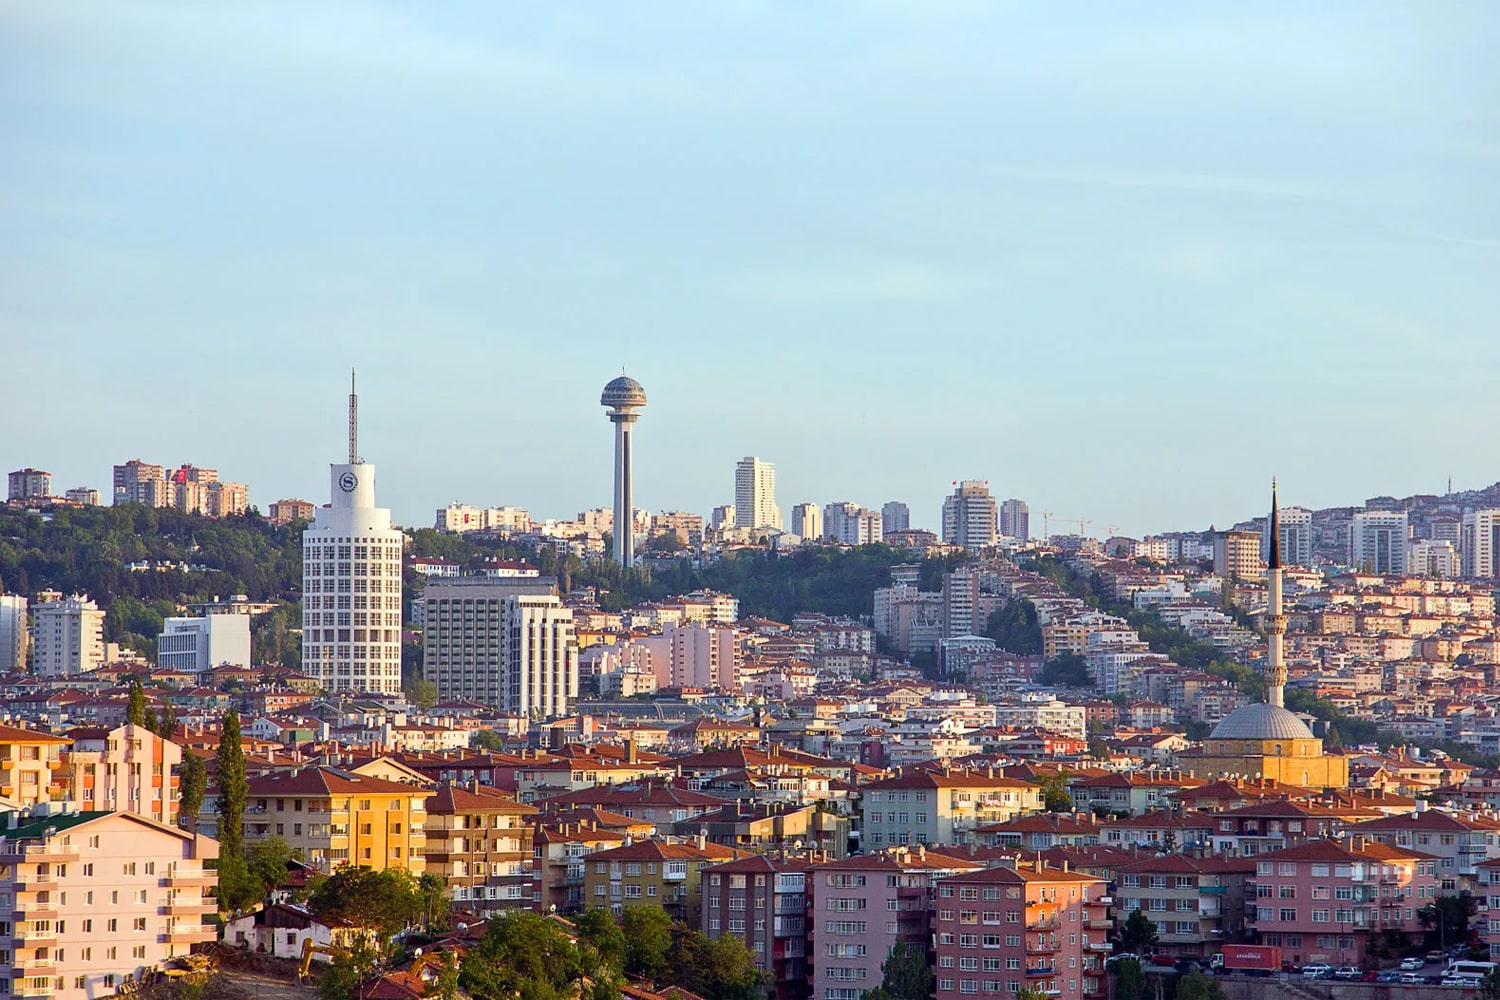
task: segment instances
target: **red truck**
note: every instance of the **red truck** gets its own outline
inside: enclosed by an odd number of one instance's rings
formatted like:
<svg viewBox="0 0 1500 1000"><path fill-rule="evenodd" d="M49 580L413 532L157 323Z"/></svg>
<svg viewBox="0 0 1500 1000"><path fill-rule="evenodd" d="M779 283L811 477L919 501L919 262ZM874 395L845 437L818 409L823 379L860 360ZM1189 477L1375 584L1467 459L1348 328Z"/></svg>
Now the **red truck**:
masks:
<svg viewBox="0 0 1500 1000"><path fill-rule="evenodd" d="M1242 974L1258 976L1272 976L1279 972L1282 966L1281 951L1280 947L1225 943L1220 954L1212 956L1211 966L1218 974Z"/></svg>

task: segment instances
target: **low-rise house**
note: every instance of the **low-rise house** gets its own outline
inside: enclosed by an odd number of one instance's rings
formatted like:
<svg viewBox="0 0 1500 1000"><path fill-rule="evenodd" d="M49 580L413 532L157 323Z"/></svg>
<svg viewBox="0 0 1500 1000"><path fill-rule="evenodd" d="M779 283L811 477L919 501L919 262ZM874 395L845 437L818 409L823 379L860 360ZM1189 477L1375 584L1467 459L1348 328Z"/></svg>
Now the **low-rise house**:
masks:
<svg viewBox="0 0 1500 1000"><path fill-rule="evenodd" d="M304 907L287 903L276 903L232 919L225 923L223 939L226 943L257 953L285 959L300 959L308 942L315 946L351 949L362 941L374 944L378 938L378 932L371 928L361 928L349 922L335 919L325 920L314 916ZM314 952L314 961L330 962L328 954Z"/></svg>

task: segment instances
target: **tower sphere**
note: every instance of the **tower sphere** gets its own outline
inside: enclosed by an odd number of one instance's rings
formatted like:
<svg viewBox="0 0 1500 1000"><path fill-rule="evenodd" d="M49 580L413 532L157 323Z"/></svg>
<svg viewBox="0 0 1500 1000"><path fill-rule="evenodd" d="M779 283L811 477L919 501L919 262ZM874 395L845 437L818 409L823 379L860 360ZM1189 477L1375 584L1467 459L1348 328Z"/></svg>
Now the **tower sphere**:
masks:
<svg viewBox="0 0 1500 1000"><path fill-rule="evenodd" d="M645 390L637 381L624 374L608 382L603 391L600 402L602 406L615 408L644 407L647 402Z"/></svg>

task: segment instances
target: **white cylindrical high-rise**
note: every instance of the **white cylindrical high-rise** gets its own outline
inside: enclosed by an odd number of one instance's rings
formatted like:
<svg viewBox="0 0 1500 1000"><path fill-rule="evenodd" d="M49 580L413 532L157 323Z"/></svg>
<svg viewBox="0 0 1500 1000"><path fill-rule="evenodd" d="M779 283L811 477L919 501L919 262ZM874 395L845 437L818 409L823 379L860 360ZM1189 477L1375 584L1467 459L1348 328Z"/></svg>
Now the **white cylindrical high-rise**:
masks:
<svg viewBox="0 0 1500 1000"><path fill-rule="evenodd" d="M395 694L401 692L401 602L403 533L391 525L390 510L375 507L375 467L359 458L357 439L357 399L351 391L349 402L348 463L330 465L330 504L319 509L303 536L303 672L319 681L326 690Z"/></svg>
<svg viewBox="0 0 1500 1000"><path fill-rule="evenodd" d="M632 477L632 447L633 425L647 401L644 389L638 382L623 374L607 384L601 396L601 405L609 408L608 417L615 427L614 497L614 557L624 567L628 568L634 565L634 539Z"/></svg>

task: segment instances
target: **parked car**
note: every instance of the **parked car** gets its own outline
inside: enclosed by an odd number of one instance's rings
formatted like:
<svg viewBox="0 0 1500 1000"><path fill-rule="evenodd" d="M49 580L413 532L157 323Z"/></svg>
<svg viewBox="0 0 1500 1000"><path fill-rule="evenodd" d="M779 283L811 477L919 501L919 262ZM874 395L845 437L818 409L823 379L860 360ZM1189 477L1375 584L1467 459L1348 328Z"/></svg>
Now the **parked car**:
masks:
<svg viewBox="0 0 1500 1000"><path fill-rule="evenodd" d="M1401 972L1394 970L1386 970L1377 974L1374 981L1378 983L1389 983L1398 982L1401 977Z"/></svg>
<svg viewBox="0 0 1500 1000"><path fill-rule="evenodd" d="M1345 980L1353 980L1358 978L1362 971L1356 967L1346 965L1336 969L1333 973L1334 978Z"/></svg>
<svg viewBox="0 0 1500 1000"><path fill-rule="evenodd" d="M1401 971L1416 971L1420 970L1424 967L1425 963L1421 958L1414 956L1401 959L1399 967Z"/></svg>
<svg viewBox="0 0 1500 1000"><path fill-rule="evenodd" d="M1478 989L1483 983L1482 977L1467 975L1445 976L1440 983L1445 987L1457 987L1469 989Z"/></svg>
<svg viewBox="0 0 1500 1000"><path fill-rule="evenodd" d="M1438 950L1428 951L1425 957L1427 963L1439 963L1444 961L1448 956L1444 951Z"/></svg>
<svg viewBox="0 0 1500 1000"><path fill-rule="evenodd" d="M1399 983L1407 985L1419 985L1425 982L1425 977L1415 973L1407 972L1400 976Z"/></svg>
<svg viewBox="0 0 1500 1000"><path fill-rule="evenodd" d="M1311 963L1302 967L1301 973L1304 978L1313 979L1328 977L1332 974L1332 967L1326 963Z"/></svg>

